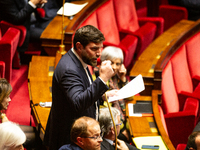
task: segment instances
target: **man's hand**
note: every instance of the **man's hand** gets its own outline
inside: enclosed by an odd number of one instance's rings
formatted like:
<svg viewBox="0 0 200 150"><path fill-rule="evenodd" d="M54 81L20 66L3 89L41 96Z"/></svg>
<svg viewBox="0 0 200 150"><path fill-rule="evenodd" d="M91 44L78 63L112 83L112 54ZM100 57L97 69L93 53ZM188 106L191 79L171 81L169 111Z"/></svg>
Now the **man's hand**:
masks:
<svg viewBox="0 0 200 150"><path fill-rule="evenodd" d="M124 141L117 139L117 149L120 150L129 150L127 146ZM115 146L115 143L112 144Z"/></svg>
<svg viewBox="0 0 200 150"><path fill-rule="evenodd" d="M41 5L48 2L46 1L48 0L30 0L34 5L39 6L37 5Z"/></svg>
<svg viewBox="0 0 200 150"><path fill-rule="evenodd" d="M106 93L107 98L115 96L118 96L117 92L120 90L114 90L116 89L108 91ZM102 97L103 100L106 101L105 95L105 93Z"/></svg>
<svg viewBox="0 0 200 150"><path fill-rule="evenodd" d="M111 66L111 61L110 60L105 60L107 61L103 61L101 64L99 72L100 75L98 76L106 83L114 74L114 72Z"/></svg>

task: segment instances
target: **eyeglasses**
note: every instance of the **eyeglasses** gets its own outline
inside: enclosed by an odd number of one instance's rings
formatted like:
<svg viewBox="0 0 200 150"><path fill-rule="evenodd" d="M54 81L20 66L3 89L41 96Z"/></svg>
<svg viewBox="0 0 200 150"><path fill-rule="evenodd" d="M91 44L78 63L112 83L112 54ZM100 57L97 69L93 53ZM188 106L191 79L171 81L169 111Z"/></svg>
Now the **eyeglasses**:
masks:
<svg viewBox="0 0 200 150"><path fill-rule="evenodd" d="M81 137L84 138L90 138L95 140L102 139L103 136L101 135L97 136L91 137Z"/></svg>

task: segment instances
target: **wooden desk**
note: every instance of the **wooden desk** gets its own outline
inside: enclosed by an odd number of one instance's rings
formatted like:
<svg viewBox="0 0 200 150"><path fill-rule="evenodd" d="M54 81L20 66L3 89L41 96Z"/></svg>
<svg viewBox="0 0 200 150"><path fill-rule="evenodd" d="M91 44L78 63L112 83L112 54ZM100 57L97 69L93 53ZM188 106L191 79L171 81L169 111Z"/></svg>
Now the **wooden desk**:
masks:
<svg viewBox="0 0 200 150"><path fill-rule="evenodd" d="M154 85L154 83L158 81L154 80L154 70L155 66L163 52L167 49L168 49L178 41L178 39L179 39L193 28L195 23L194 21L184 20L183 20L178 23L166 31L151 43L144 51L140 56L134 65L130 72L130 77L133 78L140 74L143 76L144 81L145 85L145 90L139 94L149 96L151 96L151 92L153 89L157 89Z"/></svg>
<svg viewBox="0 0 200 150"><path fill-rule="evenodd" d="M33 56L29 66L28 81L29 79L29 93L31 102L32 114L34 118L35 123L37 128L40 133L41 140L42 139L43 139L47 122L50 110L50 108L45 108L38 105L40 101L41 102L51 102L52 100L52 89L51 91L52 83L52 79L55 57L35 56Z"/></svg>
<svg viewBox="0 0 200 150"><path fill-rule="evenodd" d="M68 51L72 46L72 36L75 31L84 20L95 10L100 6L108 0L83 0L79 1L74 1L73 3L81 4L87 2L89 3L78 13L74 16L72 20L71 21L68 17L64 17L64 43L66 51ZM49 23L49 24L43 32L40 38L42 43L42 46L49 56L55 56L57 51L59 50L59 46L61 43L62 23L62 16L58 15Z"/></svg>
<svg viewBox="0 0 200 150"><path fill-rule="evenodd" d="M146 136L161 136L165 146L170 150L175 150L175 149L168 136L167 133L166 133L161 120L160 115L158 108L158 95L162 93L159 91L153 91L155 92L151 95L154 97L155 97L153 102L151 96L134 96L134 98L132 101L128 101L128 103L126 103L126 113L128 118L127 119L129 124L130 132L132 138ZM128 104L130 103L134 104L138 102L139 101L147 101L152 103L153 115L154 116L145 116L141 117L129 116L129 111ZM144 140L144 144L145 146L145 142Z"/></svg>

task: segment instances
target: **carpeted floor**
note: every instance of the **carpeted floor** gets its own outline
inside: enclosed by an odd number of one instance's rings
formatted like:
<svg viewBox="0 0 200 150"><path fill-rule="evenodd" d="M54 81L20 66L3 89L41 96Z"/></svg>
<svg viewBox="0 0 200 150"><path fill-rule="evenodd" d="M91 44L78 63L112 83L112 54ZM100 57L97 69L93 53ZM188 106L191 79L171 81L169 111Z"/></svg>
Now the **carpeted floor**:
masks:
<svg viewBox="0 0 200 150"><path fill-rule="evenodd" d="M12 79L11 83L13 90L11 94L11 101L6 112L7 116L9 120L20 124L23 125L30 125L30 121L31 115L30 101L28 89L28 65L23 65L19 68L21 69L13 69L12 75Z"/></svg>

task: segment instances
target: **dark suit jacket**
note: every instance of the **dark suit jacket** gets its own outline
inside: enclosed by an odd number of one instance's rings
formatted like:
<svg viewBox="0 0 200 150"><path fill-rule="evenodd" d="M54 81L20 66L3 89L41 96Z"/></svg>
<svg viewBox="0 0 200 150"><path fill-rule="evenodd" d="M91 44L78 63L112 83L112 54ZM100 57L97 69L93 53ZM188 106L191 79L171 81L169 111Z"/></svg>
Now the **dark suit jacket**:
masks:
<svg viewBox="0 0 200 150"><path fill-rule="evenodd" d="M68 145L64 145L58 150L84 150L78 146L79 145L73 144L66 144Z"/></svg>
<svg viewBox="0 0 200 150"><path fill-rule="evenodd" d="M103 138L103 142L101 144L101 150L115 150L115 147L108 142L104 139ZM129 149L130 150L139 150L137 148L125 142Z"/></svg>
<svg viewBox="0 0 200 150"><path fill-rule="evenodd" d="M99 99L108 89L107 85L102 82L100 78L98 78L90 85L88 78L84 69L81 63L72 51L70 50L62 57L57 66L54 72L53 78L52 89L52 105L47 125L44 140L45 144L50 146L50 150L54 150L58 149L63 145L70 143L70 132L71 126L74 120L82 116L88 116L96 119L96 111L95 102L97 101L99 106Z"/></svg>

